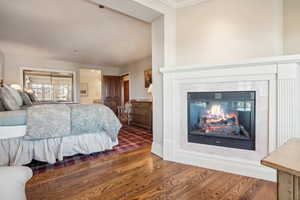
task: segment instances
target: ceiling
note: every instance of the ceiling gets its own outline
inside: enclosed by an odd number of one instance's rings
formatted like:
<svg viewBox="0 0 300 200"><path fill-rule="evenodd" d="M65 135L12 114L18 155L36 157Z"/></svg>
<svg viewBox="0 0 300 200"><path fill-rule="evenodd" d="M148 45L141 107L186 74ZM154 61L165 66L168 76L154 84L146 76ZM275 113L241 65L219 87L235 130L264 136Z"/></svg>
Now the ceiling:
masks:
<svg viewBox="0 0 300 200"><path fill-rule="evenodd" d="M169 6L176 8L181 8L195 5L203 2L207 1L209 0L159 0L162 2L168 5Z"/></svg>
<svg viewBox="0 0 300 200"><path fill-rule="evenodd" d="M62 60L91 65L114 66L122 66L140 59L151 56L151 24L119 13L108 9L101 9L87 0L30 0L22 1L0 0L0 48L6 53L18 54L32 56L37 56L52 59Z"/></svg>

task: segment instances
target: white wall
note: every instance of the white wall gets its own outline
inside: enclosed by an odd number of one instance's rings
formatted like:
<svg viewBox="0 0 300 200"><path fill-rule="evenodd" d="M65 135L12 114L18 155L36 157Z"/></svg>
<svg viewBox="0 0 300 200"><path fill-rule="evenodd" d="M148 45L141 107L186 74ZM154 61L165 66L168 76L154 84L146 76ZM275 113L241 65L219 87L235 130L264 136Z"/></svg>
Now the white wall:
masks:
<svg viewBox="0 0 300 200"><path fill-rule="evenodd" d="M282 54L282 0L210 0L191 7L182 8L177 10L177 65L210 64L215 63L233 62L239 60L259 57L276 56Z"/></svg>
<svg viewBox="0 0 300 200"><path fill-rule="evenodd" d="M300 1L298 0L284 0L284 53L285 55L292 54L300 54L300 23L299 25L300 19Z"/></svg>
<svg viewBox="0 0 300 200"><path fill-rule="evenodd" d="M147 88L145 88L144 77L144 71L150 69L152 69L152 59L153 58L149 57L129 64L126 66L121 68L121 74L125 74L129 73L129 80L130 78L129 85L129 94L131 101L132 99L139 100L151 100L152 96L147 92Z"/></svg>
<svg viewBox="0 0 300 200"><path fill-rule="evenodd" d="M28 68L47 69L70 71L77 73L76 74L76 96L75 98L76 102L79 102L79 69L82 68L101 69L104 76L105 75L119 75L121 69L114 67L107 67L89 66L77 63L73 63L69 62L56 60L42 59L38 57L27 56L21 55L7 54L6 52L5 56L5 60L4 81L8 84L16 83L21 85L21 68L28 67Z"/></svg>

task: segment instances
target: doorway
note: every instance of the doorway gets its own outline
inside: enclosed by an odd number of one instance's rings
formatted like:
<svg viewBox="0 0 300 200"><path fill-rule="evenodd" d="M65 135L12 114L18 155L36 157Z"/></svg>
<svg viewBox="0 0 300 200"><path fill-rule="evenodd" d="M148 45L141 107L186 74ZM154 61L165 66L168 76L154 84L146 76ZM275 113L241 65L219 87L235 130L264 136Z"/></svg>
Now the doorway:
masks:
<svg viewBox="0 0 300 200"><path fill-rule="evenodd" d="M125 74L127 75L123 75L122 78L122 102L124 106L127 102L128 104L130 99L129 94L130 93L129 89L130 91L129 86L130 82L129 78L129 74Z"/></svg>
<svg viewBox="0 0 300 200"><path fill-rule="evenodd" d="M103 104L107 106L116 114L118 114L118 106L122 105L121 104L121 79L122 81L121 76L103 76L102 83L102 98Z"/></svg>
<svg viewBox="0 0 300 200"><path fill-rule="evenodd" d="M166 6L165 2L157 1L131 0L125 0L121 3L117 0L105 1L107 0L92 0L109 8L125 14L132 17L137 18L143 21L149 21L152 25L152 49L153 93L153 139L152 152L162 157L163 153L163 144L168 145L163 141L164 121L168 122L168 120L163 120L169 118L170 114L166 115L163 111L168 109L168 104L163 102L163 79L159 69L168 66L176 66L176 9L171 6ZM169 155L167 149L164 154ZM135 9L131 9L133 5ZM164 158L169 158L168 156Z"/></svg>
<svg viewBox="0 0 300 200"><path fill-rule="evenodd" d="M83 104L97 104L101 103L101 83L102 75L101 70L93 69L80 69L80 103Z"/></svg>

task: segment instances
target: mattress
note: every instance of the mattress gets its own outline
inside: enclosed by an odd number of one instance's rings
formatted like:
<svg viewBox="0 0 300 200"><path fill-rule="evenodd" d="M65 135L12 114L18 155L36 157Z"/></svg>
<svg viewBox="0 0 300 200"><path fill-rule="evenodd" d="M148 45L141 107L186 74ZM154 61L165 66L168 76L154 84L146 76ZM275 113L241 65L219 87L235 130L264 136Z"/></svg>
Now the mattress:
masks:
<svg viewBox="0 0 300 200"><path fill-rule="evenodd" d="M3 139L8 139L21 137L25 136L26 132L26 126L0 126L0 140Z"/></svg>
<svg viewBox="0 0 300 200"><path fill-rule="evenodd" d="M19 110L15 111L8 111L0 112L0 127L3 126L22 126L26 125L27 121L27 114L26 110Z"/></svg>

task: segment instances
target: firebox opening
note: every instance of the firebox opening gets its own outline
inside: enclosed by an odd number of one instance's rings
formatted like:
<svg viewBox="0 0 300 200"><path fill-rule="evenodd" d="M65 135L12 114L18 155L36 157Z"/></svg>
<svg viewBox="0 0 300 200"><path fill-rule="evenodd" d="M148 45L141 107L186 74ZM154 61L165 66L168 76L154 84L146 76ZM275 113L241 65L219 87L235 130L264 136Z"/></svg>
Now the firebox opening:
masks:
<svg viewBox="0 0 300 200"><path fill-rule="evenodd" d="M255 150L255 107L256 95L255 91L241 91L235 92L188 92L188 142L197 143L243 149Z"/></svg>

